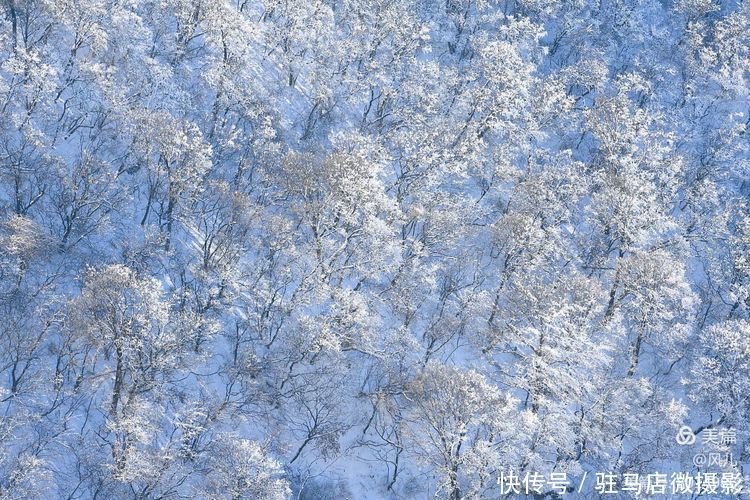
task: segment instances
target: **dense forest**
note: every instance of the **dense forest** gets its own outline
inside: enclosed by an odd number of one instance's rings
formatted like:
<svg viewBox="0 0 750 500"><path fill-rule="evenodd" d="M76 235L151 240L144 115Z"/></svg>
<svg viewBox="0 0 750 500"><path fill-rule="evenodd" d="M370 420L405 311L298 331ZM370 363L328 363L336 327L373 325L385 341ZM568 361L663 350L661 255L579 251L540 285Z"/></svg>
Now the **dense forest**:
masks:
<svg viewBox="0 0 750 500"><path fill-rule="evenodd" d="M750 463L750 3L732 0L0 0L0 499L365 499L599 498L609 480L623 497L658 494L666 476L666 494L707 497L739 494ZM700 465L697 454L730 458ZM694 439L679 440L685 425Z"/></svg>

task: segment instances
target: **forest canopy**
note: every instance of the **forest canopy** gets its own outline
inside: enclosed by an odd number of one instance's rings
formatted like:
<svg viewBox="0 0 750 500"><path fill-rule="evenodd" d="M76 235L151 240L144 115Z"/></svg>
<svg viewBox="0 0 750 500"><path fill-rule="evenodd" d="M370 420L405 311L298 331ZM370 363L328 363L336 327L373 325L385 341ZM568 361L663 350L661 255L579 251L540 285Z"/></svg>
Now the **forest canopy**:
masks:
<svg viewBox="0 0 750 500"><path fill-rule="evenodd" d="M503 498L515 495L598 497L609 479L622 492L718 495L736 495L750 459L750 3L736 0L0 0L0 499L339 499ZM697 454L720 454L730 460L699 466Z"/></svg>

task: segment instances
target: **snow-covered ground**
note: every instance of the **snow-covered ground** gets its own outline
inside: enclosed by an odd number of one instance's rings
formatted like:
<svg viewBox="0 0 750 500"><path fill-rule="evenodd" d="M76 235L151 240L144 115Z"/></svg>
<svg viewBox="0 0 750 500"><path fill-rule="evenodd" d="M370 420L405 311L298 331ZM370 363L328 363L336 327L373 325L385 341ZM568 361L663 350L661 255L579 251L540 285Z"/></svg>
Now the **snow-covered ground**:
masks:
<svg viewBox="0 0 750 500"><path fill-rule="evenodd" d="M750 4L734 0L443 0L6 0L0 4L0 498L465 499L483 498L742 497L750 487L750 311Z"/></svg>

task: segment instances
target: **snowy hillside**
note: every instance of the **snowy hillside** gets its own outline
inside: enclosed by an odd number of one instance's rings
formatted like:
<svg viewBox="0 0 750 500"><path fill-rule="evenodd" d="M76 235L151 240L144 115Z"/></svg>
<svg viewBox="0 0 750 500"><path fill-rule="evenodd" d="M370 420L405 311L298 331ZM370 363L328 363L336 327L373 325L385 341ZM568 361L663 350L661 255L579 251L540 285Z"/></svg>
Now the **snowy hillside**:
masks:
<svg viewBox="0 0 750 500"><path fill-rule="evenodd" d="M0 499L447 499L647 497L708 498L750 495L750 469L750 3L732 0L0 0Z"/></svg>

